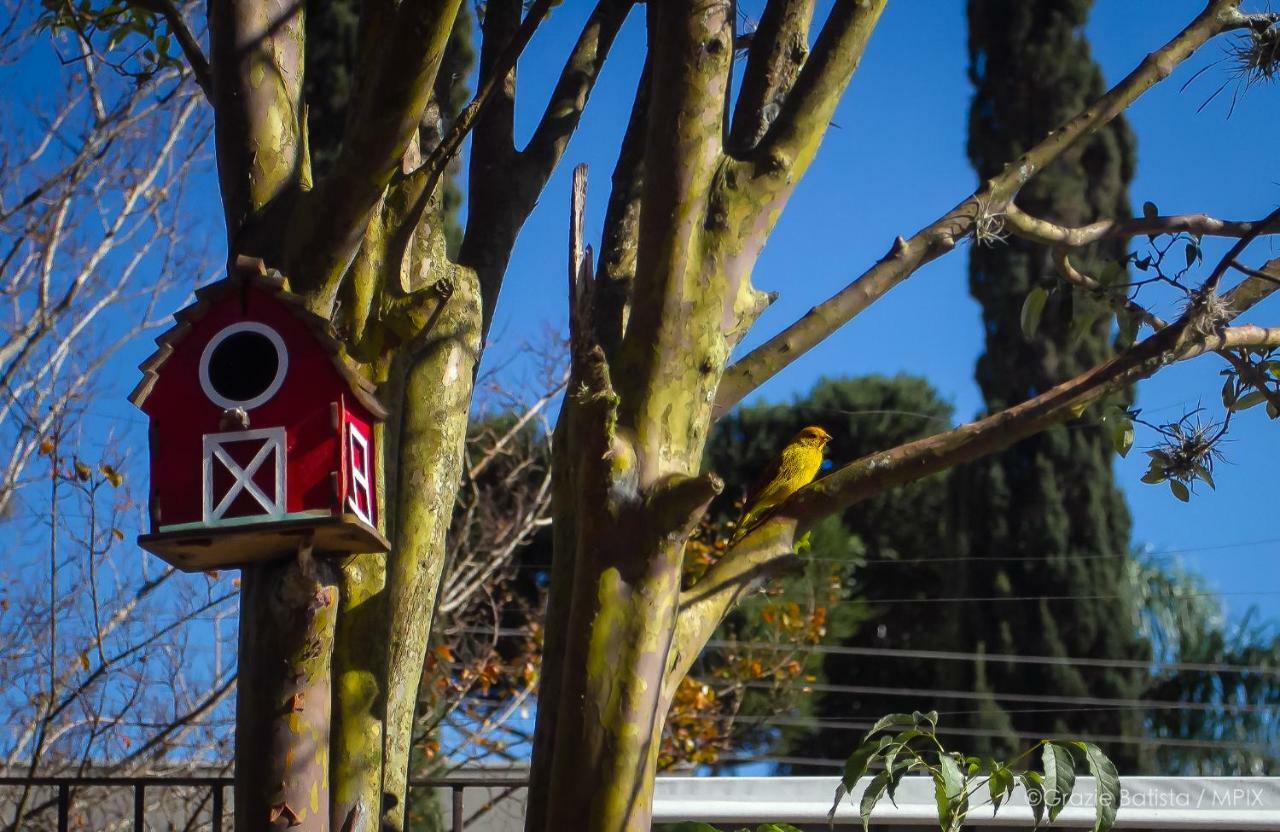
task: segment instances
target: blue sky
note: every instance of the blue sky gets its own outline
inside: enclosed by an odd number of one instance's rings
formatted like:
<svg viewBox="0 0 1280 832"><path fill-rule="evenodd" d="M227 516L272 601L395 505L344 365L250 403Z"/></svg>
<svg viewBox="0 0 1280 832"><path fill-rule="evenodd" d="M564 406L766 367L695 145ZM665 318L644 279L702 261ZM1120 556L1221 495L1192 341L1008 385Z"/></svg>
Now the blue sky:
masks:
<svg viewBox="0 0 1280 832"><path fill-rule="evenodd" d="M898 0L890 4L815 163L796 193L755 269L756 285L780 292L780 299L761 319L744 348L758 343L846 284L883 254L897 234L909 235L970 193L976 180L964 154L970 88L966 73L964 4L959 0ZM1197 114L1197 110L1223 77L1219 67L1180 91L1193 72L1221 56L1222 42L1211 45L1133 107L1128 116L1138 138L1138 175L1131 192L1136 205L1150 198L1166 213L1201 211L1230 218L1258 218L1275 206L1278 185L1271 150L1280 138L1276 88L1256 88L1227 115L1228 92ZM1204 573L1237 613L1252 602L1272 613L1280 593L1280 536L1266 507L1272 499L1277 431L1257 407L1237 418L1216 493L1203 488L1188 506L1175 501L1166 489L1139 484L1146 458L1138 451L1152 438L1139 433L1137 450L1116 467L1134 514L1134 541L1161 551L1178 550L1188 566ZM929 266L760 390L755 397L781 401L805 391L822 375L911 372L926 376L965 419L982 408L972 369L982 346L979 309L967 293L965 248ZM643 51L643 16L633 15L618 39L581 126L517 245L495 323L488 362L509 361L550 327L564 328L563 279L570 170L579 161L590 165L588 238L598 240L614 156L627 119ZM1203 9L1203 0L1164 0L1160 3L1099 0L1087 32L1109 83L1121 77ZM558 6L521 63L517 130L526 136L591 5L583 0ZM1186 410L1217 403L1220 368L1211 358L1168 370L1139 389L1139 404L1152 418L1175 419ZM216 262L221 259L220 211L215 183L206 176L189 202L199 213ZM146 448L140 415L118 401L98 409L136 450ZM151 346L145 342L119 356L105 390L121 398L137 378L134 366ZM1262 322L1275 304L1260 309L1253 319ZM1254 260L1268 252L1259 244Z"/></svg>

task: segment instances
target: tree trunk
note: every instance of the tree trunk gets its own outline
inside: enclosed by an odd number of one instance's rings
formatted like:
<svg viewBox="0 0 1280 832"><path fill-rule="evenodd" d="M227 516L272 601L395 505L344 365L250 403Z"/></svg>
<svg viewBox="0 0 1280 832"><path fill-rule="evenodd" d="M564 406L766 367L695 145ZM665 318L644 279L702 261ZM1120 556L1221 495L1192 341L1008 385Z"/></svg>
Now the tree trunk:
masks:
<svg viewBox="0 0 1280 832"><path fill-rule="evenodd" d="M395 461L393 550L388 564L386 598L390 609L383 753L384 828L404 829L408 768L418 690L445 560L445 541L460 480L474 373L480 354L480 301L474 273L459 272L459 282L440 321L433 327L427 343L406 349L409 366L406 371Z"/></svg>
<svg viewBox="0 0 1280 832"><path fill-rule="evenodd" d="M773 103L796 83L803 50L770 46L768 42L805 43L812 3L795 3L774 15L748 68L739 152L725 153L726 115L735 39L732 2L648 3L650 95L637 95L638 118L614 178L616 192L607 242L607 283L595 284L575 220L570 275L571 378L555 436L555 550L526 832L637 832L650 829L653 778L666 713L672 692L731 604L753 587L771 562L790 553L794 522L749 535L705 581L681 592L681 569L686 541L723 483L712 474L698 474L721 375L737 343L771 299L751 286L751 270L779 214L811 160L884 3L836 4L815 49L812 71L780 110ZM624 253L635 250L634 271Z"/></svg>
<svg viewBox="0 0 1280 832"><path fill-rule="evenodd" d="M238 832L291 828L307 832L329 831L330 664L338 606L338 591L331 565L313 560L305 549L298 558L244 568L242 578L240 636L240 664L237 705L235 780L235 819Z"/></svg>
<svg viewBox="0 0 1280 832"><path fill-rule="evenodd" d="M650 575L626 576L617 566L609 566L579 583L575 593L571 627L582 636L571 637L565 665L577 671L562 680L555 747L576 751L557 755L551 762L553 770L549 789L539 799L547 808L544 830L576 829L585 832L647 832L651 826L653 780L664 719L669 702L662 685L653 682L662 677L670 645L679 586L678 567Z"/></svg>

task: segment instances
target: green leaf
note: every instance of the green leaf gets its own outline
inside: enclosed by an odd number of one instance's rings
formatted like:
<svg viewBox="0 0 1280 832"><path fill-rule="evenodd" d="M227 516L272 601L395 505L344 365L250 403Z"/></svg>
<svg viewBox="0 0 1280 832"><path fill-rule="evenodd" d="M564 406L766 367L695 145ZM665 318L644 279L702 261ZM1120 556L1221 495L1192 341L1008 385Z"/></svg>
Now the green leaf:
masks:
<svg viewBox="0 0 1280 832"><path fill-rule="evenodd" d="M843 781L837 785L835 792L832 806L828 813L828 824L833 826L835 814L842 800L847 793L846 789Z"/></svg>
<svg viewBox="0 0 1280 832"><path fill-rule="evenodd" d="M1235 380L1233 376L1228 376L1223 386L1221 393L1223 405L1228 409L1232 408L1236 401L1237 396Z"/></svg>
<svg viewBox="0 0 1280 832"><path fill-rule="evenodd" d="M1154 466L1144 474L1141 479L1143 483L1155 485L1165 481L1166 476L1162 470Z"/></svg>
<svg viewBox="0 0 1280 832"><path fill-rule="evenodd" d="M1238 399L1230 408L1233 411L1242 411L1253 407L1265 401L1265 395L1260 391L1252 391Z"/></svg>
<svg viewBox="0 0 1280 832"><path fill-rule="evenodd" d="M1012 771L1001 764L996 764L988 781L988 787L993 807L993 816L997 813L1004 800L1014 787L1014 776Z"/></svg>
<svg viewBox="0 0 1280 832"><path fill-rule="evenodd" d="M910 764L905 763L893 770L886 789L888 797L895 807L897 806L895 798L896 789L904 776L910 768Z"/></svg>
<svg viewBox="0 0 1280 832"><path fill-rule="evenodd" d="M883 763L885 770L890 771L893 769L894 763L898 753L902 750L903 746L895 740L888 748L883 755Z"/></svg>
<svg viewBox="0 0 1280 832"><path fill-rule="evenodd" d="M962 817L967 811L966 779L956 758L949 753L939 751L940 777L936 777L935 796L939 801L939 816L944 829L948 830L955 827L955 820ZM944 800L946 805L941 805Z"/></svg>
<svg viewBox="0 0 1280 832"><path fill-rule="evenodd" d="M1095 801L1096 813L1094 832L1108 832L1114 825L1121 797L1121 785L1116 767L1102 751L1099 747L1091 743L1080 743L1084 749L1089 770L1095 779L1097 792Z"/></svg>
<svg viewBox="0 0 1280 832"><path fill-rule="evenodd" d="M863 794L859 810L864 832L869 832L870 817L875 805L883 794L890 780L890 773L886 770L878 773L872 780Z"/></svg>
<svg viewBox="0 0 1280 832"><path fill-rule="evenodd" d="M1183 483L1177 480L1169 480L1169 486L1171 491L1176 498L1183 502L1189 502L1190 496L1189 488Z"/></svg>
<svg viewBox="0 0 1280 832"><path fill-rule="evenodd" d="M1024 302L1021 312L1021 326L1024 336L1029 339L1034 337L1039 325L1049 294L1047 290L1042 287L1037 287L1028 294Z"/></svg>
<svg viewBox="0 0 1280 832"><path fill-rule="evenodd" d="M946 788L948 799L955 799L964 793L965 787L965 777L957 761L951 754L940 752L939 757L940 768L944 784Z"/></svg>
<svg viewBox="0 0 1280 832"><path fill-rule="evenodd" d="M1051 742L1045 744L1042 753L1042 759L1044 770L1045 796L1049 819L1052 823L1069 801L1075 782L1074 759L1066 746Z"/></svg>
<svg viewBox="0 0 1280 832"><path fill-rule="evenodd" d="M1208 484L1211 489L1216 490L1216 485L1210 471L1204 466L1199 464L1195 464L1194 467L1195 472L1199 479Z"/></svg>
<svg viewBox="0 0 1280 832"><path fill-rule="evenodd" d="M1018 775L1028 794L1028 800L1033 812L1034 822L1033 830L1041 825L1043 819L1046 796L1041 775L1033 771L1027 771Z"/></svg>
<svg viewBox="0 0 1280 832"><path fill-rule="evenodd" d="M1104 417L1103 421L1114 449L1121 457L1125 457L1131 448L1135 437L1134 429L1131 420L1121 411L1116 411Z"/></svg>
<svg viewBox="0 0 1280 832"><path fill-rule="evenodd" d="M671 827L671 832L721 832L718 828L703 822L682 822Z"/></svg>
<svg viewBox="0 0 1280 832"><path fill-rule="evenodd" d="M1155 203L1151 201L1145 201L1142 208L1144 218L1151 219L1155 218L1159 216L1159 210Z"/></svg>
<svg viewBox="0 0 1280 832"><path fill-rule="evenodd" d="M911 714L915 726L919 726L923 723L928 723L931 728L936 728L938 717L938 713L935 709L926 713L915 711Z"/></svg>
<svg viewBox="0 0 1280 832"><path fill-rule="evenodd" d="M1135 437L1135 431L1131 423L1124 429L1121 439L1121 443L1118 450L1121 457L1126 457L1133 444Z"/></svg>
<svg viewBox="0 0 1280 832"><path fill-rule="evenodd" d="M1078 344L1081 339L1093 331L1099 320L1105 317L1110 317L1113 311L1111 307L1101 302L1092 294L1077 290L1072 293L1072 314L1069 331L1069 343L1073 345Z"/></svg>
<svg viewBox="0 0 1280 832"><path fill-rule="evenodd" d="M894 736L893 741L896 745L903 747L908 747L911 741L918 738L932 735L928 732L913 729L909 729ZM896 755L897 751L892 752Z"/></svg>
<svg viewBox="0 0 1280 832"><path fill-rule="evenodd" d="M756 832L803 832L800 829L792 825L784 823L767 823L759 825L756 829Z"/></svg>
<svg viewBox="0 0 1280 832"><path fill-rule="evenodd" d="M1130 312L1126 308L1117 312L1117 318L1118 332L1115 345L1120 349L1126 349L1132 346L1136 341L1141 322L1138 316Z"/></svg>
<svg viewBox="0 0 1280 832"><path fill-rule="evenodd" d="M917 723L911 714L895 713L884 716L879 719L866 734L864 739L868 739L873 735L888 727L899 726L904 726L915 727Z"/></svg>
<svg viewBox="0 0 1280 832"><path fill-rule="evenodd" d="M946 830L950 828L950 802L946 794L946 788L941 779L935 776L935 801L939 824L942 830Z"/></svg>
<svg viewBox="0 0 1280 832"><path fill-rule="evenodd" d="M845 764L842 780L845 789L851 792L860 778L866 773L870 760L884 748L892 743L892 738L885 736L876 742L865 741L850 755Z"/></svg>

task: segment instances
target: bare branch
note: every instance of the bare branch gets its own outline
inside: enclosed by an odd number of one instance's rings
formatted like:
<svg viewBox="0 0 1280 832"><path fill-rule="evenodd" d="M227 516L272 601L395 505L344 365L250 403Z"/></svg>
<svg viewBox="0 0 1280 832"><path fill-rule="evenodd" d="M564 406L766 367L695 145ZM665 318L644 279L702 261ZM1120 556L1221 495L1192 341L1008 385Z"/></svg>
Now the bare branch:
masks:
<svg viewBox="0 0 1280 832"><path fill-rule="evenodd" d="M1232 365L1238 376L1257 391L1280 412L1280 393L1272 389L1266 376L1244 357L1230 350L1221 349L1214 352ZM1055 263L1061 275L1069 282L1087 290L1101 292L1104 288L1095 279L1079 272L1070 261L1068 253L1062 248L1054 251ZM1120 298L1112 304L1158 331L1166 327L1167 323L1144 307L1127 298ZM1265 277L1261 271L1256 273Z"/></svg>
<svg viewBox="0 0 1280 832"><path fill-rule="evenodd" d="M1106 393L1150 376L1170 362L1186 360L1208 352L1280 344L1280 328L1266 328L1250 325L1222 328L1206 335L1197 321L1203 310L1200 302L1191 302L1178 320L1131 348L1032 399L967 425L863 458L800 490L781 512L805 524L869 496L1005 448L1056 423L1075 416ZM1280 217L1278 208L1242 236L1217 264L1197 293L1198 298L1212 296L1222 275L1246 247ZM1225 306L1228 318L1240 315L1240 310Z"/></svg>
<svg viewBox="0 0 1280 832"><path fill-rule="evenodd" d="M789 182L788 172L794 168L804 169L815 153L842 95L858 66L868 41L886 4L886 0L869 0L869 2L835 4L819 35L812 54L805 63L777 118L751 156L775 182Z"/></svg>
<svg viewBox="0 0 1280 832"><path fill-rule="evenodd" d="M508 75L500 98L476 125L469 181L469 211L466 231L457 262L478 272L482 291L484 326L486 331L496 306L498 292L517 234L532 210L578 124L608 53L635 0L599 0L567 59L542 118L525 150L516 153L511 140L511 110L514 104L514 76ZM486 21L486 39L491 25Z"/></svg>
<svg viewBox="0 0 1280 832"><path fill-rule="evenodd" d="M639 80L635 98L612 177L609 202L606 210L596 286L595 337L608 357L612 357L624 334L626 313L636 269L640 212L644 183L645 136L648 128L648 111L650 92L650 67L647 59Z"/></svg>
<svg viewBox="0 0 1280 832"><path fill-rule="evenodd" d="M809 32L816 0L772 0L764 9L758 26L752 34L747 61L730 131L728 146L733 153L742 153L756 146L779 113L809 54Z"/></svg>
<svg viewBox="0 0 1280 832"><path fill-rule="evenodd" d="M1052 246L1068 248L1079 248L1107 238L1183 233L1187 234L1238 238L1251 233L1256 223L1245 221L1226 221L1199 214L1101 220L1082 227L1066 227L1025 213L1011 202L1002 215L1007 227L1019 237ZM1280 232L1280 224L1274 223L1272 229L1264 229L1262 233Z"/></svg>
<svg viewBox="0 0 1280 832"><path fill-rule="evenodd" d="M1253 19L1239 12L1233 0L1216 0L1166 45L1152 53L1098 101L1035 146L950 211L909 238L898 238L884 258L831 298L812 308L807 314L727 369L717 392L716 414L723 414L753 390L815 346L923 266L954 249L956 242L972 233L979 216L1004 209L1022 186L1076 143L1096 133L1209 40L1225 32L1251 25Z"/></svg>
<svg viewBox="0 0 1280 832"><path fill-rule="evenodd" d="M700 580L682 594L672 664L678 669L686 669L730 607L769 570L786 564L797 531L860 500L1006 448L1053 425L1074 418L1107 393L1148 377L1171 362L1190 359L1208 352L1280 345L1280 329L1238 325L1205 334L1198 325L1201 306L1192 302L1175 323L1157 328L1153 335L1133 347L1034 398L957 428L864 457L801 489L766 521L731 548ZM1279 208L1244 234L1217 264L1200 291L1211 295L1225 270L1264 229L1280 219ZM1090 289L1097 284L1072 269L1074 276ZM1227 316L1237 316L1240 311L1227 306ZM1071 268L1064 256L1060 262Z"/></svg>
<svg viewBox="0 0 1280 832"><path fill-rule="evenodd" d="M486 109L510 83L510 78L519 58L552 5L553 0L537 0L506 45L487 70L484 81L472 100L456 117L448 132L430 152L422 163L395 186L400 193L397 198L410 208L396 218L393 233L396 239L391 252L392 263L404 249L409 237L418 226L431 200L431 196L447 166L455 159L466 137L478 123Z"/></svg>
<svg viewBox="0 0 1280 832"><path fill-rule="evenodd" d="M619 29L636 0L600 0L584 27L565 63L542 116L524 150L520 153L521 163L541 184L546 182L560 158L581 117Z"/></svg>

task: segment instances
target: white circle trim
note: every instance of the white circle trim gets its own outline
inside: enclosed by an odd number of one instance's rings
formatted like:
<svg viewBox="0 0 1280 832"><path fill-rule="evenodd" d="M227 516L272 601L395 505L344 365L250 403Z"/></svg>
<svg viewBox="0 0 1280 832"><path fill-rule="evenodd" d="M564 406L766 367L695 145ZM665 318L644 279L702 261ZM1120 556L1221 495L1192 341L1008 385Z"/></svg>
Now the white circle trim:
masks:
<svg viewBox="0 0 1280 832"><path fill-rule="evenodd" d="M226 327L213 336L204 349L199 364L199 381L203 392L212 402L226 409L241 408L248 410L264 404L278 392L283 383L288 367L288 354L283 340L275 330L264 324L257 322L239 322ZM208 372L212 353L224 340L232 335L247 331L262 335L272 342L278 356L276 375L263 393L251 399L240 401L228 399L217 393L212 386Z"/></svg>

